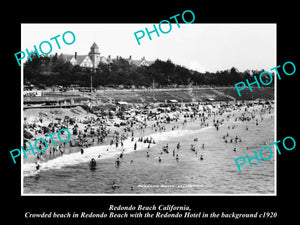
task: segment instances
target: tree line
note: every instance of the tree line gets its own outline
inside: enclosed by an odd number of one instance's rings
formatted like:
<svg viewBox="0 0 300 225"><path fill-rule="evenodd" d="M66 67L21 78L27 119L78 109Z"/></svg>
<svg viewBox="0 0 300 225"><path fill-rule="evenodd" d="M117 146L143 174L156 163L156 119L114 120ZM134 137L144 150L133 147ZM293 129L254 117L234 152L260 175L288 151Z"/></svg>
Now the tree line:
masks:
<svg viewBox="0 0 300 225"><path fill-rule="evenodd" d="M175 64L170 60L164 61L157 59L154 63L149 66L138 66L131 64L125 59L118 57L118 60L114 60L109 64L100 63L96 69L81 67L78 65L73 66L71 63L66 61L62 55L56 56L32 55L32 61L28 60L24 63L24 84L28 84L49 86L59 85L65 87L70 87L70 85L74 85L82 87L90 87L91 77L92 76L93 87L106 86L115 87L121 85L126 88L132 87L133 85L137 88L142 87L152 87L153 83L157 87L166 87L170 86L175 87L179 85L187 86L188 85L231 86L246 79L250 82L255 82L253 76L259 77L259 74L264 70L247 70L240 73L234 66L230 69L221 71L201 73L197 71L191 70L183 66ZM267 84L269 77L264 77L261 79Z"/></svg>

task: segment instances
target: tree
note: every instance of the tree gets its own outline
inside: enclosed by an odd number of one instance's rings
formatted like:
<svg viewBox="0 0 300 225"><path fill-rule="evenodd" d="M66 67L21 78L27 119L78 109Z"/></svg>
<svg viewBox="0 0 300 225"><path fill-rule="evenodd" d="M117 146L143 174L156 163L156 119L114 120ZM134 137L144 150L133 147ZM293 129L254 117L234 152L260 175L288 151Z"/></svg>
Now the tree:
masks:
<svg viewBox="0 0 300 225"><path fill-rule="evenodd" d="M39 58L36 54L32 54L32 61L27 60L24 65L24 83L43 84L48 86L59 85L68 86L72 84L89 87L90 85L90 77L93 76L93 87L112 85L120 85L129 86L134 85L137 87L143 86L152 87L153 82L162 87L175 84L184 85L194 84L201 85L233 85L238 82L248 79L250 83L254 81L253 76L254 74L257 78L262 71L250 71L240 72L234 67L228 70L218 71L214 73L209 72L201 73L197 71L190 70L183 66L174 64L170 59L164 61L157 59L154 63L149 66L139 66L133 65L121 57L111 63L107 64L101 62L95 72L90 68L81 67L78 65L73 66L71 63L66 61L62 54L58 56L56 55L50 57L41 55ZM268 83L270 76L261 77L265 83Z"/></svg>

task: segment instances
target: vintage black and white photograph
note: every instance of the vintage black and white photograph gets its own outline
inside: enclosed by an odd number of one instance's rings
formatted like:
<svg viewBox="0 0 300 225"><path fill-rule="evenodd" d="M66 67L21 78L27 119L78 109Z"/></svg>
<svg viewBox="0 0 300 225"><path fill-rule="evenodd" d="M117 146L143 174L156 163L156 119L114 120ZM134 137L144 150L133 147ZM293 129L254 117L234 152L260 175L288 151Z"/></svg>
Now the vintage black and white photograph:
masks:
<svg viewBox="0 0 300 225"><path fill-rule="evenodd" d="M227 23L222 24L212 23L202 24L179 21L180 26L171 20L171 26L165 22L162 29L149 23L125 24L25 23L21 24L21 51L25 54L18 54L21 71L22 145L24 150L21 155L21 195L276 195L276 149L269 144L276 142L276 73L272 68L276 67L276 24L272 23ZM273 152L266 150L259 152L263 146L269 146Z"/></svg>

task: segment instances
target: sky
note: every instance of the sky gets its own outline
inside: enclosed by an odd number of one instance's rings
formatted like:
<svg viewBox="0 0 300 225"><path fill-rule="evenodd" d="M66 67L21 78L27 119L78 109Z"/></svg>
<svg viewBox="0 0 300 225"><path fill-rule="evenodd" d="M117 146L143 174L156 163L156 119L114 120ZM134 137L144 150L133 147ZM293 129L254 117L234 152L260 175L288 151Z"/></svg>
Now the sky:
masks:
<svg viewBox="0 0 300 225"><path fill-rule="evenodd" d="M276 24L245 24L241 23L235 24L206 24L196 23L186 24L182 22L179 29L176 23L171 24L172 27L170 32L166 34L159 31L158 24L155 24L158 30L160 36L158 37L156 33L151 33L152 41L148 38L145 28L152 32L153 28L153 24L145 24L141 23L135 24L59 24L43 24L39 23L35 24L21 24L21 51L29 50L30 53L34 48L34 44L38 48L39 44L44 41L49 41L52 45L52 50L51 54L60 53L84 55L88 53L94 41L98 45L101 56L109 56L113 57L120 56L127 59L131 54L133 59L140 59L144 57L149 60L153 60L158 59L165 60L169 59L175 63L200 72L214 72L229 69L233 67L237 68L241 72L247 70L259 70L263 69L268 70L276 66ZM62 35L67 31L72 31L75 35L76 39L74 43L70 45L66 45L62 39ZM139 40L141 44L139 46L134 34L141 29L145 32L145 36ZM58 35L58 39L61 49L58 48L54 40L49 39ZM165 31L169 30L169 25L164 23L161 28ZM71 41L72 39L70 34L66 34L66 40ZM43 50L47 52L47 44L43 44Z"/></svg>

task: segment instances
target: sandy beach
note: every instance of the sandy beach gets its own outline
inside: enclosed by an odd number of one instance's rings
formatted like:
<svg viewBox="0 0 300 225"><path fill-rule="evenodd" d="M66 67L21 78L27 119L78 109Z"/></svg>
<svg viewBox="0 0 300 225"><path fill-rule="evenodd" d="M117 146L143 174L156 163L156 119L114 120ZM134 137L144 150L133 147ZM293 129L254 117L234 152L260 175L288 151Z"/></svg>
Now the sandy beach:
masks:
<svg viewBox="0 0 300 225"><path fill-rule="evenodd" d="M146 165L151 168L169 164L174 170L190 170L187 165L179 166L180 163L189 163L190 167L195 169L193 163L209 162L207 169L214 165L214 172L221 170L219 176L223 176L222 171L226 169L214 162L229 161L226 165L234 173L238 172L234 160L236 158L258 149L274 140L274 111L272 105L244 105L238 106L232 105L222 106L217 105L205 111L199 110L192 112L183 110L167 113L162 113L152 118L147 115L133 115L134 121L123 126L116 126L112 124L123 122L119 119L109 120L104 124L107 135L100 144L97 135L89 135L90 130L96 130L99 125L95 116L87 114L83 116L73 125L69 125L68 129L72 130L76 123L79 131L87 134L85 139L84 154L80 153L82 146L71 147L69 143L62 147L64 153L56 152L52 155L46 150L39 159L32 155L27 159L23 159L23 173L26 181L51 171L60 171L70 167L88 165L91 159L96 158L97 168L107 165L105 171L109 170L114 171L107 185L111 187L110 183L117 182L113 178L119 177L120 171L126 170L129 174L137 170L145 170ZM164 183L164 188L155 188L156 179L151 179L152 171L144 182L130 185L114 190L113 193L142 193L155 192L159 190L163 193L167 192L176 193L186 186L193 194L203 183L189 187L193 182L187 181L183 184L178 183L177 177L170 179L171 186ZM264 163L274 178L274 159ZM255 168L245 164L243 175L257 171L260 165ZM71 143L75 143L79 137L73 134ZM95 121L87 123L83 121L94 117ZM120 165L116 170L115 161L120 159ZM106 193L106 190L97 189L97 193ZM272 180L270 179L270 190L274 190ZM44 126L52 120L43 120ZM162 150L168 144L168 153ZM191 145L195 145L196 151L191 151ZM37 171L35 162L39 163L40 167ZM177 149L177 142L181 142L181 147ZM166 114L173 120L167 121ZM86 190L82 193L90 192L95 193L90 190ZM213 158L212 154L218 153ZM232 150L236 148L236 153Z"/></svg>

